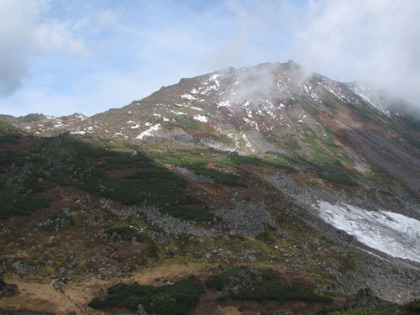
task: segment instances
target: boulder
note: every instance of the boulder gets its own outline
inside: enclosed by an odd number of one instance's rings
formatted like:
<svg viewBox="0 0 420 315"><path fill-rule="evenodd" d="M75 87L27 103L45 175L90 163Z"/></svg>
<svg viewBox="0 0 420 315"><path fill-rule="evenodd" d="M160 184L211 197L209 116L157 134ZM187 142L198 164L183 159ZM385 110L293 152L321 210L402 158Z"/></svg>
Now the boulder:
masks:
<svg viewBox="0 0 420 315"><path fill-rule="evenodd" d="M136 315L147 315L147 312L146 312L141 304L140 303L137 307Z"/></svg>
<svg viewBox="0 0 420 315"><path fill-rule="evenodd" d="M355 295L347 297L346 302L344 306L344 310L351 310L359 308L373 308L384 305L385 301L382 300L376 296L370 288L361 288L363 289L359 289Z"/></svg>

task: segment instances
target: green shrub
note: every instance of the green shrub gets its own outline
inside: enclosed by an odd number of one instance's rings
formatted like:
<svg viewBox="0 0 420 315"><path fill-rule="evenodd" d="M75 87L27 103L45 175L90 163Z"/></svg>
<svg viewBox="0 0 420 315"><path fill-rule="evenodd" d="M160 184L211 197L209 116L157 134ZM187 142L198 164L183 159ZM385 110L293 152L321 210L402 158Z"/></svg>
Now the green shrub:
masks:
<svg viewBox="0 0 420 315"><path fill-rule="evenodd" d="M266 164L270 165L283 169L288 173L296 173L299 171L293 167L292 167L287 163L286 159L280 156L272 157L274 156L265 156L263 159L263 160Z"/></svg>
<svg viewBox="0 0 420 315"><path fill-rule="evenodd" d="M2 275L0 273L0 290L1 292L6 285L5 281L4 280Z"/></svg>
<svg viewBox="0 0 420 315"><path fill-rule="evenodd" d="M212 214L208 212L207 208L203 207L192 207L174 206L176 207L171 207L164 210L166 213L174 217L184 220L194 220L200 222L213 222L214 218L215 218Z"/></svg>
<svg viewBox="0 0 420 315"><path fill-rule="evenodd" d="M19 120L23 122L35 122L40 120L44 116L41 114L28 114L28 115L21 117L19 117Z"/></svg>
<svg viewBox="0 0 420 315"><path fill-rule="evenodd" d="M34 149L28 153L19 153L12 151L0 151L0 172L7 172L12 169L15 173L19 166L23 166L27 163L33 165L28 176L14 187L2 193L5 188L0 188L0 198L4 195L3 200L4 205L0 210L0 220L15 214L27 214L48 205L45 200L36 197L36 193L44 191L47 187L46 182L54 182L64 186L71 186L99 196L119 202L125 205L137 205L145 203L155 206L164 212L182 219L200 221L213 221L213 217L203 202L190 196L185 192L188 182L139 151L134 154L130 152L118 152L105 149L101 142L87 138L63 137L65 138L46 138ZM199 164L208 161L199 152L177 151L173 150L174 157L180 162ZM223 179L234 184L237 178L227 176ZM128 169L126 175L120 175L120 170ZM52 230L56 227L51 225L47 230ZM224 174L215 174L220 176Z"/></svg>
<svg viewBox="0 0 420 315"><path fill-rule="evenodd" d="M75 224L74 218L70 216L61 216L53 215L47 222L47 224L41 226L44 231L51 232L55 231L62 226L62 225L67 224L74 226Z"/></svg>
<svg viewBox="0 0 420 315"><path fill-rule="evenodd" d="M319 176L324 179L326 179L332 182L344 185L353 186L357 186L358 184L354 181L344 172L339 168L335 166L330 164L331 165L325 165L324 167L320 166L316 167L316 171Z"/></svg>
<svg viewBox="0 0 420 315"><path fill-rule="evenodd" d="M4 220L11 216L16 215L29 215L39 209L48 207L49 205L48 201L33 195L25 195L17 192L11 189L5 188L0 187L0 199L2 204L0 208L0 220Z"/></svg>
<svg viewBox="0 0 420 315"><path fill-rule="evenodd" d="M240 155L235 152L228 154L227 158L220 163L223 166L230 166L236 168L241 168L242 163L243 164L247 164L260 165L262 162L261 158L260 158L256 156L248 155L250 156L244 156Z"/></svg>
<svg viewBox="0 0 420 315"><path fill-rule="evenodd" d="M241 267L234 267L230 269L217 275L210 277L205 281L205 284L208 289L212 289L220 291L226 286L230 283L230 277L234 276L243 268Z"/></svg>
<svg viewBox="0 0 420 315"><path fill-rule="evenodd" d="M65 170L67 176L55 176L53 180L58 180L61 184L74 185L86 191L97 194L106 198L120 202L125 205L134 205L146 202L159 207L164 212L181 219L201 221L212 221L213 217L202 202L189 196L183 192L188 182L166 168L156 163L150 158L140 152L134 155L132 153L109 151L102 148L93 146L88 143L79 142L72 139L68 141L75 150L76 158L72 160L72 166ZM176 159L181 160L185 157L189 157L196 162L202 160L201 155L188 152L171 151L177 154ZM137 171L123 177L112 177L111 172L116 170L130 168ZM75 171L80 176L78 181L74 183L74 175ZM92 158L100 159L100 163L91 160Z"/></svg>
<svg viewBox="0 0 420 315"><path fill-rule="evenodd" d="M21 138L22 137L19 133L15 132L11 132L9 131L5 133L4 132L1 136L0 134L0 143L6 143L17 144Z"/></svg>
<svg viewBox="0 0 420 315"><path fill-rule="evenodd" d="M168 164L181 167L201 166L205 166L209 160L208 156L209 152L201 150L177 150L169 148L163 152L155 153L152 154L153 157L163 164Z"/></svg>
<svg viewBox="0 0 420 315"><path fill-rule="evenodd" d="M193 277L175 282L173 285L166 285L159 287L140 285L136 283L128 284L118 284L108 288L108 293L105 297L93 299L89 306L96 309L118 308L131 310L135 310L140 303L147 313L179 315L186 314L194 309L198 303L199 295L205 292L203 286L199 280Z"/></svg>
<svg viewBox="0 0 420 315"><path fill-rule="evenodd" d="M287 141L286 140L285 145L294 151L297 151L301 149L301 147L297 140L296 139L292 139Z"/></svg>
<svg viewBox="0 0 420 315"><path fill-rule="evenodd" d="M197 174L212 178L216 183L224 185L232 186L247 187L245 183L243 181L241 177L235 174L224 173L219 171L215 169L210 169L202 167L197 166L191 168L192 171Z"/></svg>
<svg viewBox="0 0 420 315"><path fill-rule="evenodd" d="M9 284L5 282L2 275L0 273L0 298L3 297L10 297L15 295L18 294L17 286L13 284Z"/></svg>
<svg viewBox="0 0 420 315"><path fill-rule="evenodd" d="M346 311L338 311L328 312L327 315L369 315L375 313L375 310L364 308L360 308L358 309Z"/></svg>
<svg viewBox="0 0 420 315"><path fill-rule="evenodd" d="M13 125L5 121L1 120L0 121L0 130L13 130L16 128Z"/></svg>
<svg viewBox="0 0 420 315"><path fill-rule="evenodd" d="M189 116L180 115L175 117L176 122L182 125L188 129L197 130L198 128L198 126L196 122L193 118Z"/></svg>
<svg viewBox="0 0 420 315"><path fill-rule="evenodd" d="M420 299L418 299L413 301L412 301L408 303L403 306L403 309L411 311L415 311L420 312Z"/></svg>
<svg viewBox="0 0 420 315"><path fill-rule="evenodd" d="M271 269L258 270L254 269L252 270L245 267L235 267L225 272L208 278L205 283L207 288L221 291L231 286L238 287L237 282L240 283L239 289L234 291L230 290L228 296L234 299L262 301L263 300L276 300L280 301L293 300L312 302L331 302L329 298L323 297L316 294L311 289L302 289L281 281L275 273Z"/></svg>

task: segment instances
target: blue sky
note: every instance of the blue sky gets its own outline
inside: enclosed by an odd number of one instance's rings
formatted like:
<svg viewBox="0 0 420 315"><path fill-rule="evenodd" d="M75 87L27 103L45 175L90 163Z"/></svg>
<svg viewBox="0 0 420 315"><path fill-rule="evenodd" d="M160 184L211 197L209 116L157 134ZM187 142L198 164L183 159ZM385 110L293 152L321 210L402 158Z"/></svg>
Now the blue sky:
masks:
<svg viewBox="0 0 420 315"><path fill-rule="evenodd" d="M318 72L337 80L367 82L388 90L420 106L420 21L420 1L414 0L229 0L180 0L176 1L162 0L147 1L143 0L0 0L0 113L17 116L32 113L41 113L58 116L80 112L89 116L112 108L121 107L150 94L163 86L177 83L181 77L191 77L231 66L237 67L253 65L265 62L285 62L291 58L310 71Z"/></svg>

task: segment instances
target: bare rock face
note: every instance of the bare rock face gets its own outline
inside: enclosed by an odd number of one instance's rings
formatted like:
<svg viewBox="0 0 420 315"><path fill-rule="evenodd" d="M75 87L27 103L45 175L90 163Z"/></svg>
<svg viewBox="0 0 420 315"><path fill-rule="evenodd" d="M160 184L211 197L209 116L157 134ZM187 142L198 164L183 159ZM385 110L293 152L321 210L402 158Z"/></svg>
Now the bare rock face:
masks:
<svg viewBox="0 0 420 315"><path fill-rule="evenodd" d="M377 297L370 288L363 288L358 290L358 291L355 295L347 297L346 302L344 308L345 310L349 310L361 308L373 308L386 304L386 302Z"/></svg>

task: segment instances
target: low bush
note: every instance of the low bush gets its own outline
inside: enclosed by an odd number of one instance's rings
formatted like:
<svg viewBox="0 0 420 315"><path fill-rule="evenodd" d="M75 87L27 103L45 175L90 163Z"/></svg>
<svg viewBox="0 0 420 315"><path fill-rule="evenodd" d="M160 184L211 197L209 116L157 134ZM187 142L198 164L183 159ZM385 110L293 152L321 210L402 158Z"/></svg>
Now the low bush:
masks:
<svg viewBox="0 0 420 315"><path fill-rule="evenodd" d="M311 302L331 302L329 298L323 297L318 295L309 289L302 289L281 281L275 273L269 269L260 270L254 269L249 269L245 267L236 267L218 275L208 278L205 283L208 289L214 289L222 292L226 298L226 296L234 299L262 301L263 300L273 300L282 301L293 300Z"/></svg>
<svg viewBox="0 0 420 315"><path fill-rule="evenodd" d="M280 156L275 157L269 156L265 156L263 159L263 160L266 164L274 166L280 168L284 170L288 173L296 173L299 171L298 170L288 164L286 159Z"/></svg>
<svg viewBox="0 0 420 315"><path fill-rule="evenodd" d="M17 144L22 137L19 133L7 131L7 132L4 133L0 135L0 143L6 143ZM1 127L0 129L1 131Z"/></svg>
<svg viewBox="0 0 420 315"><path fill-rule="evenodd" d="M16 215L29 215L39 209L48 207L49 205L48 201L33 195L26 195L19 193L11 189L5 188L0 187L0 199L2 204L0 208L0 220L4 220L11 216Z"/></svg>
<svg viewBox="0 0 420 315"><path fill-rule="evenodd" d="M198 128L198 126L196 122L193 118L188 116L180 115L181 116L176 116L175 119L177 123L183 126L187 129L197 130Z"/></svg>
<svg viewBox="0 0 420 315"><path fill-rule="evenodd" d="M88 306L97 309L117 308L131 310L136 310L138 305L141 304L147 313L166 314L177 315L186 314L194 309L197 305L200 294L205 292L202 283L193 277L175 282L173 285L166 285L158 287L143 285L137 283L127 284L119 284L109 287L107 291L107 296L93 299Z"/></svg>
<svg viewBox="0 0 420 315"><path fill-rule="evenodd" d="M412 301L404 305L403 308L404 309L409 311L418 312L420 313L420 299L418 299L413 301Z"/></svg>
<svg viewBox="0 0 420 315"><path fill-rule="evenodd" d="M45 231L50 232L57 231L62 226L67 224L72 226L76 225L73 217L69 216L57 216L55 215L48 219L46 223L40 227Z"/></svg>
<svg viewBox="0 0 420 315"><path fill-rule="evenodd" d="M245 183L243 181L241 177L235 174L225 173L219 171L215 169L210 169L203 167L196 166L191 168L192 171L197 174L212 178L215 182L222 185L233 186L243 187L247 187Z"/></svg>
<svg viewBox="0 0 420 315"><path fill-rule="evenodd" d="M335 183L350 186L357 186L358 184L354 181L343 171L339 168L333 165L324 165L323 167L321 166L316 167L316 171L318 175L322 178Z"/></svg>

